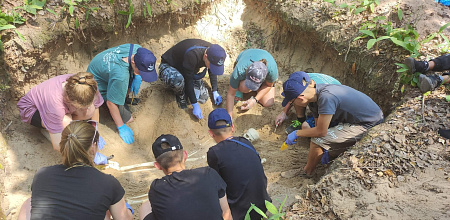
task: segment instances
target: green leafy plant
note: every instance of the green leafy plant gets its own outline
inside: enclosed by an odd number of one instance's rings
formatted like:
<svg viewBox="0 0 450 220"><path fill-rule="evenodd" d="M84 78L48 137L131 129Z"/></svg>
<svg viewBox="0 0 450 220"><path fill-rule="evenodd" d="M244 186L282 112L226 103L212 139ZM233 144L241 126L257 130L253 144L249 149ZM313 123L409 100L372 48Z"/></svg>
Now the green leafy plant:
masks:
<svg viewBox="0 0 450 220"><path fill-rule="evenodd" d="M24 6L19 6L15 8L21 9L31 14L36 15L37 10L39 9L39 10L43 9L44 4L45 6L46 0L41 1L37 0L24 0Z"/></svg>
<svg viewBox="0 0 450 220"><path fill-rule="evenodd" d="M369 11L374 12L376 6L379 5L379 0L353 0L352 3L346 4L348 3L343 3L338 6L341 8L346 8L353 12L354 14L358 14L364 11L371 10ZM335 0L325 0L325 2L335 4Z"/></svg>
<svg viewBox="0 0 450 220"><path fill-rule="evenodd" d="M16 12L13 11L11 14L7 14L0 11L0 32L4 30L13 29L15 29L17 24L22 24L26 21L25 20L21 15ZM0 36L0 51L3 51L3 43L1 40L1 34ZM16 30L16 32L22 40L24 40L23 36L18 32Z"/></svg>
<svg viewBox="0 0 450 220"><path fill-rule="evenodd" d="M146 10L144 10L144 14L145 18L147 16L147 12L149 16L152 17L151 6L148 2L145 2L146 8Z"/></svg>
<svg viewBox="0 0 450 220"><path fill-rule="evenodd" d="M134 6L132 4L131 0L128 0L129 6L128 11L120 11L118 12L119 14L128 16L128 20L126 26L124 27L128 28L131 23L132 14L134 13Z"/></svg>
<svg viewBox="0 0 450 220"><path fill-rule="evenodd" d="M251 220L250 216L250 212L253 210L266 219L271 220L280 220L286 214L285 212L281 212L285 202L287 198L287 195L285 198L278 209L270 202L266 200L265 203L265 205L267 209L272 215L273 216L268 217L264 212L253 204L251 204L251 205L245 216L244 220Z"/></svg>
<svg viewBox="0 0 450 220"><path fill-rule="evenodd" d="M401 89L402 94L404 90L404 85L408 85L408 84L414 87L416 87L418 83L420 73L418 72L410 74L408 73L408 69L409 69L405 64L399 63L394 63L399 67L401 68L396 71L396 72L401 73L400 79L400 83L403 84L403 85Z"/></svg>

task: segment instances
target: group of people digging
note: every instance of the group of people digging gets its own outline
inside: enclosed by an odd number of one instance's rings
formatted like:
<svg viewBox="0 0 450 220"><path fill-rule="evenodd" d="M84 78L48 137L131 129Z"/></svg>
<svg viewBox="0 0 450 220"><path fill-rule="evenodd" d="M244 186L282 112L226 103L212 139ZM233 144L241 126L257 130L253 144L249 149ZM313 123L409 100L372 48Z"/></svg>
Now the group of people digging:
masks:
<svg viewBox="0 0 450 220"><path fill-rule="evenodd" d="M99 108L105 106L116 125L120 136L125 143L130 144L134 142L133 130L126 125L134 120L128 106L139 103L140 99L136 98L142 82L155 82L158 78L155 67L157 59L151 51L136 44L124 44L104 51L95 56L85 72L54 77L32 88L18 103L22 121L40 128L52 143L54 149L62 154L63 164L40 169L33 178L31 198L24 203L18 219L111 219L132 219L133 211L124 199L124 189L116 179L97 170L93 164L107 164L107 157L97 152L106 145L98 130ZM265 212L265 200L271 201L267 191L267 181L258 152L250 141L242 137L234 137L233 110L236 101L244 100L240 109L247 110L258 104L266 108L274 104L275 90L274 84L278 78L278 69L275 60L269 52L261 49L247 49L240 53L235 62L226 99L226 108L217 108L210 113L208 119L209 134L217 144L209 149L207 156L208 167L185 169L187 154L178 138L174 135L164 134L158 137L152 146L156 167L164 172L165 176L152 182L148 195L149 201L142 204L139 214L140 219L243 219L252 203ZM311 175L320 161L324 164L335 158L362 138L368 129L382 122L384 118L382 111L371 98L327 75L299 71L291 74L283 84L283 111L275 118L275 126L279 126L287 117L289 110L294 107L298 121L286 129L287 137L285 144L294 145L300 137L310 137L310 147L304 171L306 175ZM217 84L217 76L224 74L225 51L220 45L197 39L187 39L176 44L162 55L159 67L159 79L168 87L172 89L179 107L184 109L191 105L193 115L200 119L204 116L199 104L207 102L210 95L203 81L207 72L210 79L214 104L219 105L223 102ZM420 62L409 58L405 61L412 71L424 73L428 70L450 69L450 56L442 56L428 62ZM419 87L422 91L436 89L440 84L449 82L449 76L426 76L422 74L419 79ZM252 210L250 219L258 219L259 214ZM307 116L307 107L312 114Z"/></svg>

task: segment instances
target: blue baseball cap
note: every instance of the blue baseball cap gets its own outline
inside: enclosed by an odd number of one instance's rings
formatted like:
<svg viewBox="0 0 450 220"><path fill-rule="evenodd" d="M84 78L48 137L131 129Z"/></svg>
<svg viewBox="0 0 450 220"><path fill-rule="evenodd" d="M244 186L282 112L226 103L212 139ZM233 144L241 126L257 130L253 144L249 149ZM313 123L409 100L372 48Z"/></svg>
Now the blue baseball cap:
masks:
<svg viewBox="0 0 450 220"><path fill-rule="evenodd" d="M137 49L137 53L134 56L134 60L135 64L139 71L139 73L144 81L149 82L153 82L157 80L157 75L155 67L156 59L156 58L153 53L149 50L141 47Z"/></svg>
<svg viewBox="0 0 450 220"><path fill-rule="evenodd" d="M302 93L311 82L311 80L308 74L302 71L292 73L289 77L288 80L283 83L283 91L281 95L285 97L282 103L283 107L287 105L287 103L296 98ZM307 82L304 85L303 81Z"/></svg>
<svg viewBox="0 0 450 220"><path fill-rule="evenodd" d="M224 72L224 62L226 58L226 54L225 51L220 45L216 44L212 44L206 51L207 57L210 63L210 69L212 74L217 75L222 75Z"/></svg>
<svg viewBox="0 0 450 220"><path fill-rule="evenodd" d="M232 121L230 116L227 111L223 108L217 108L210 113L208 119L208 127L211 129L219 129L232 126ZM216 126L216 122L222 120L226 122L226 125Z"/></svg>

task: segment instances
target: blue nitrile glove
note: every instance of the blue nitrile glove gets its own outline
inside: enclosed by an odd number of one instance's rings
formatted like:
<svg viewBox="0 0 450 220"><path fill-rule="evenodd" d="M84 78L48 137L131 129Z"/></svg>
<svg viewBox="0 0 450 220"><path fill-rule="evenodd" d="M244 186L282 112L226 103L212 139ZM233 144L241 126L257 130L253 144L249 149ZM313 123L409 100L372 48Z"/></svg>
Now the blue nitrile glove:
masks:
<svg viewBox="0 0 450 220"><path fill-rule="evenodd" d="M97 165L103 165L108 163L108 160L106 156L98 152L95 155L94 159L94 163Z"/></svg>
<svg viewBox="0 0 450 220"><path fill-rule="evenodd" d="M296 134L297 131L292 131L288 136L285 142L286 144L291 145L295 144L298 141L296 140L298 137Z"/></svg>
<svg viewBox="0 0 450 220"><path fill-rule="evenodd" d="M126 208L130 210L133 215L134 215L134 211L128 203L126 201Z"/></svg>
<svg viewBox="0 0 450 220"><path fill-rule="evenodd" d="M200 108L198 103L194 103L193 105L192 103L193 109L193 113L198 119L202 119L203 118L201 109Z"/></svg>
<svg viewBox="0 0 450 220"><path fill-rule="evenodd" d="M133 80L131 84L130 91L135 93L134 94L136 97L139 91L142 80L140 75L135 75Z"/></svg>
<svg viewBox="0 0 450 220"><path fill-rule="evenodd" d="M329 162L329 155L327 150L322 148L323 152L323 154L321 160L321 164L328 164Z"/></svg>
<svg viewBox="0 0 450 220"><path fill-rule="evenodd" d="M99 139L97 145L100 150L102 150L106 144L105 140L100 136L99 135Z"/></svg>
<svg viewBox="0 0 450 220"><path fill-rule="evenodd" d="M221 104L222 100L222 98L218 92L219 91L213 91L213 97L216 105L217 105Z"/></svg>
<svg viewBox="0 0 450 220"><path fill-rule="evenodd" d="M119 134L123 141L128 144L132 144L134 142L133 131L125 124L121 125L123 126L118 127Z"/></svg>

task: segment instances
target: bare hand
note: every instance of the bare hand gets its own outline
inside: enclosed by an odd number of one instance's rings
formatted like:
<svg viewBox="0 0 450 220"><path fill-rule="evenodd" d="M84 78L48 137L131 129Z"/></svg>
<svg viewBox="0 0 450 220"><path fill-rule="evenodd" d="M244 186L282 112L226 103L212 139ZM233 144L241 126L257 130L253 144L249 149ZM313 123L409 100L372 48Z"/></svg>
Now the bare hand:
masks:
<svg viewBox="0 0 450 220"><path fill-rule="evenodd" d="M241 107L241 110L248 110L252 108L256 103L256 100L253 98L251 98L246 101L244 101Z"/></svg>

